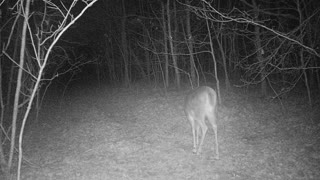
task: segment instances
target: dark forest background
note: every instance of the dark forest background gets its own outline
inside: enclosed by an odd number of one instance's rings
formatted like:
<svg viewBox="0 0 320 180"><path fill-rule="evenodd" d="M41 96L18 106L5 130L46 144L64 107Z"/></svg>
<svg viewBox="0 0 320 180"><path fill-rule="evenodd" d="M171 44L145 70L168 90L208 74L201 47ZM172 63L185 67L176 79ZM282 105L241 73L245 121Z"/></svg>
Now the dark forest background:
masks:
<svg viewBox="0 0 320 180"><path fill-rule="evenodd" d="M48 89L54 89L58 93L62 93L74 83L83 84L90 83L125 87L129 88L138 84L142 87L155 87L161 89L166 93L168 89L179 89L189 87L196 87L202 84L209 84L217 90L221 103L221 91L227 92L242 89L258 92L260 97L281 101L292 93L297 93L306 98L311 109L320 102L316 99L320 89L320 15L320 0L283 0L273 1L251 0L215 0L209 1L199 0L195 1L187 0L119 0L81 1L77 2L64 0L40 1L20 0L14 1L2 0L0 5L0 103L1 107L0 162L2 171L8 174L12 169L15 153L15 147L21 147L24 127L30 112L40 112L42 101ZM19 135L19 141L15 140Z"/></svg>

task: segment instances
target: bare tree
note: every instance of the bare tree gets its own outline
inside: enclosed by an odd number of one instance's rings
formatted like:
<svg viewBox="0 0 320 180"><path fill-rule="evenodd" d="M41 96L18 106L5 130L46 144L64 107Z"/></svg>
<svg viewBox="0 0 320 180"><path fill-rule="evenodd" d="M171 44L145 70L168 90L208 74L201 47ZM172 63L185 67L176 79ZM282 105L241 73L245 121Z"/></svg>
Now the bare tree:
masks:
<svg viewBox="0 0 320 180"><path fill-rule="evenodd" d="M167 15L167 25L168 29L169 42L172 58L173 64L175 75L176 84L180 89L180 74L178 66L177 61L176 49L173 42L174 41L173 36L172 26L171 21L170 1L168 0L167 5L166 11ZM177 23L176 26L177 28Z"/></svg>
<svg viewBox="0 0 320 180"><path fill-rule="evenodd" d="M196 83L196 68L195 64L194 55L193 37L191 29L190 20L190 9L186 9L186 20L187 38L188 49L190 56L189 54L190 60L190 73L192 85ZM188 5L190 5L190 2L187 0L186 3ZM198 85L199 81L199 79L197 83Z"/></svg>
<svg viewBox="0 0 320 180"><path fill-rule="evenodd" d="M126 25L126 21L127 17L126 16L126 12L124 0L122 0L122 6L123 16L121 22L121 39L122 49L122 53L124 64L124 76L125 86L128 86L130 82L129 77L129 59L127 43Z"/></svg>
<svg viewBox="0 0 320 180"><path fill-rule="evenodd" d="M194 5L190 7L195 14L199 17L210 21L215 24L220 23L229 24L233 25L238 37L244 46L240 46L241 48L246 47L248 51L240 51L240 60L236 62L238 67L244 72L242 82L244 83L239 87L244 86L261 84L261 92L264 96L267 92L267 87L271 88L276 97L289 91L296 86L298 82L304 82L308 96L311 102L309 83L310 77L307 72L312 73L319 69L318 63L314 63L314 57L320 58L319 54L314 48L318 44L307 40L313 39L310 32L318 33L315 28L309 28L309 24L313 26L320 26L315 17L319 12L318 1L313 1L307 4L302 1L298 1L286 2L288 1L274 2L250 1L241 0L240 9L233 8L231 12L221 12L210 3L206 1L202 1L205 5L204 9ZM279 73L283 76L288 76L288 78L281 78L286 80L286 86L277 89L275 85L280 87L282 83L276 78ZM280 6L285 6L301 15L298 17L290 11L280 10L282 8L275 8L276 10L267 7L277 7ZM301 49L304 52L296 51L297 48ZM292 21L299 22L292 25ZM310 66L311 64L316 66ZM289 27L294 26L295 28Z"/></svg>
<svg viewBox="0 0 320 180"><path fill-rule="evenodd" d="M35 12L30 12L30 0L25 1L17 1L15 5L16 9L16 16L22 16L24 20L21 33L20 58L18 66L17 84L15 90L15 94L13 106L12 123L10 142L11 146L8 154L9 156L8 160L6 161L3 156L0 156L2 162L8 162L5 164L1 163L2 168L5 172L7 179L9 175L9 171L12 171L13 164L14 150L16 145L15 141L16 137L16 132L19 131L18 160L17 179L20 179L21 165L23 154L22 144L23 142L23 135L26 122L39 89L48 65L49 56L57 42L61 37L70 27L73 24L81 17L86 10L94 4L97 0L89 1L91 2L82 1L85 5L81 12L73 16L70 11L75 7L77 1L73 1L68 6L64 5L62 9L61 6L50 1L45 1L43 5L46 7L43 13L43 17L40 25L33 26L30 20L30 14ZM46 8L58 14L61 19L54 24L45 24L51 21ZM26 61L26 45L27 39L31 44L31 50L30 52L34 58ZM7 51L9 44L8 42L6 47L2 53L9 59L14 62L12 55L9 55L10 51ZM29 82L31 82L28 87L24 87L23 78L29 78ZM50 31L45 31L44 26L50 26ZM23 88L27 89L26 93L21 94L21 89ZM18 121L18 114L23 114L22 119ZM52 77L46 80L52 80L55 76ZM21 97L24 97L23 100L21 103ZM24 110L21 107L26 106ZM17 123L21 121L21 125ZM12 27L13 30L16 27ZM4 132L2 133L6 134L8 133Z"/></svg>

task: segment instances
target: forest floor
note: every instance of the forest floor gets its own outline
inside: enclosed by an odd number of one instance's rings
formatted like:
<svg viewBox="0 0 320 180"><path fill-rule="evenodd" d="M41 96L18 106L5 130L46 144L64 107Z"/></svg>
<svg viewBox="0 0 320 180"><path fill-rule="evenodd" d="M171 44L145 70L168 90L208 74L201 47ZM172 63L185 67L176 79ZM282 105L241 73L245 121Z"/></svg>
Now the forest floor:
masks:
<svg viewBox="0 0 320 180"><path fill-rule="evenodd" d="M220 159L214 159L214 136L211 126L208 131L203 148L202 154L198 156L192 153L192 138L191 127L184 114L182 107L184 98L188 90L178 91L168 91L167 96L155 89L144 89L140 87L133 87L129 89L84 87L79 86L65 93L63 98L48 94L44 101L40 114L38 123L27 126L24 138L24 160L22 170L22 179L39 180L108 180L127 179L131 180L146 179L161 179L170 180L182 179L199 180L220 180L305 179L320 179L320 113L316 110L309 110L306 99L295 97L282 100L282 104L277 100L269 100L247 95L239 95L245 93L222 93L224 104L219 109L218 132ZM32 114L28 121L33 122Z"/></svg>

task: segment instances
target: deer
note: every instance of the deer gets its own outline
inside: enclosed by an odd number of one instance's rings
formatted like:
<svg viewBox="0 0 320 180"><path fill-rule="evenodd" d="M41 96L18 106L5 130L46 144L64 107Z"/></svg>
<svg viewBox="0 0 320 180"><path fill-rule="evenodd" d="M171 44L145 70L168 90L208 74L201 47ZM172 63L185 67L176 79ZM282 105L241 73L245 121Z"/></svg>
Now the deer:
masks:
<svg viewBox="0 0 320 180"><path fill-rule="evenodd" d="M191 125L193 137L193 153L200 155L202 150L202 146L208 129L205 120L209 121L213 129L215 137L215 147L216 159L219 159L218 141L217 132L217 125L216 121L217 115L217 93L211 88L207 86L201 86L190 93L186 96L184 106L184 110L185 114ZM199 131L201 127L201 139L199 145Z"/></svg>

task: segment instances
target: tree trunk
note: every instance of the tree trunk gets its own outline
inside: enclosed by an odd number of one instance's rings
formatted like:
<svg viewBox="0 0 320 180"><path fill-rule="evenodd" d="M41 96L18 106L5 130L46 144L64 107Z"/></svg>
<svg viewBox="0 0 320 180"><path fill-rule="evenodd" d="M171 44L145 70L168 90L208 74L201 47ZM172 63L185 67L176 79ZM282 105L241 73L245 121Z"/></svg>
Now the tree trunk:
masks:
<svg viewBox="0 0 320 180"><path fill-rule="evenodd" d="M260 27L259 26L255 26L255 47L257 54L257 59L259 63L260 67L260 71L261 89L261 94L264 96L268 95L267 94L267 86L265 76L266 78L266 73L264 67L265 67L264 62L263 53L261 45L260 31ZM255 20L257 21L258 20L259 12L257 5L255 0L252 0L253 4L255 16Z"/></svg>
<svg viewBox="0 0 320 180"><path fill-rule="evenodd" d="M121 33L122 51L123 55L124 67L124 83L126 87L128 87L130 82L129 77L129 71L128 54L127 44L126 27L126 13L125 4L124 0L122 0L123 17L122 18L121 22L122 28Z"/></svg>
<svg viewBox="0 0 320 180"><path fill-rule="evenodd" d="M167 23L168 27L169 41L171 51L172 55L173 64L175 73L176 83L177 87L180 88L180 76L177 63L177 55L176 57L173 43L172 34L171 26L170 9L170 0L168 0L167 5Z"/></svg>
<svg viewBox="0 0 320 180"><path fill-rule="evenodd" d="M196 68L195 65L193 51L193 37L191 32L190 17L190 11L188 8L186 11L186 20L187 38L187 43L189 52L190 68L190 73L192 86L194 86L195 83L196 85L195 68ZM186 3L187 5L191 5L190 4L189 0L187 0ZM199 82L196 83L199 84Z"/></svg>
<svg viewBox="0 0 320 180"><path fill-rule="evenodd" d="M208 34L209 39L210 43L210 49L213 62L214 66L214 71L216 83L217 88L217 92L218 96L219 104L221 104L220 86L217 70L217 63L214 52L213 44L210 27L213 27L209 25L209 21L210 20L206 19L206 23Z"/></svg>
<svg viewBox="0 0 320 180"><path fill-rule="evenodd" d="M148 50L144 50L144 53L146 65L146 72L147 78L149 83L151 83L151 76L150 78L151 70L151 66L149 55L150 57L149 52ZM144 27L144 36L143 34L144 43L148 48L149 46L149 37L147 28Z"/></svg>
<svg viewBox="0 0 320 180"><path fill-rule="evenodd" d="M12 123L11 140L11 144L9 153L8 168L10 170L12 166L15 144L16 135L17 121L19 109L19 104L20 94L22 82L22 77L24 64L25 58L26 35L28 21L30 0L27 0L26 3L26 9L25 7L26 12L24 14L24 20L22 30L21 40L20 55L19 70L18 68L17 82L14 100L13 108Z"/></svg>
<svg viewBox="0 0 320 180"><path fill-rule="evenodd" d="M222 38L224 38L222 34L222 33L217 34L216 32L215 35L216 33L216 37L219 48L221 55L222 60L224 68L225 80L226 89L229 90L230 88L230 83L228 74L227 69L227 62L224 49L222 42ZM221 26L222 28L222 25Z"/></svg>
<svg viewBox="0 0 320 180"><path fill-rule="evenodd" d="M169 72L168 67L169 69L169 64L168 47L168 40L167 31L168 33L167 28L167 23L165 17L165 7L163 2L161 2L162 14L163 31L164 47L164 51L165 65L164 69L165 75L164 73L165 78L165 82L164 85L165 83L165 88L169 86Z"/></svg>

